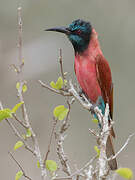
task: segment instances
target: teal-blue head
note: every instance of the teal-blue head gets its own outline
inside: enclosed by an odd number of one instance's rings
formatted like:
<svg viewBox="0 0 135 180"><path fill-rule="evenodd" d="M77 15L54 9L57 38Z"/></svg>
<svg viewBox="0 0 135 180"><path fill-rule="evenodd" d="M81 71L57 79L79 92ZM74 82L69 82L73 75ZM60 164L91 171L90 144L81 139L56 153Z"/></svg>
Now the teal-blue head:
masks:
<svg viewBox="0 0 135 180"><path fill-rule="evenodd" d="M90 23L91 22L87 22L80 19L74 21L67 27L58 27L45 30L48 31L53 31L60 32L66 34L68 38L71 42L74 48L75 52L75 53L79 53L79 54L85 51L87 48L89 44L92 31L92 27Z"/></svg>

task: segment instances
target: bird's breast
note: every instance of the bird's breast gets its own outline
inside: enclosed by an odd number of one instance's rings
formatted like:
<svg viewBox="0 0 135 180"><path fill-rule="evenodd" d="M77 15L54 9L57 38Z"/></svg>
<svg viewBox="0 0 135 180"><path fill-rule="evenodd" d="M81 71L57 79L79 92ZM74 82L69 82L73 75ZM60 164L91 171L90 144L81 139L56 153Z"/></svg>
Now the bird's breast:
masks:
<svg viewBox="0 0 135 180"><path fill-rule="evenodd" d="M75 71L77 79L82 89L88 97L93 103L97 103L96 102L99 96L101 96L101 91L97 78L96 72L96 68L94 59L88 57L76 56L75 59Z"/></svg>

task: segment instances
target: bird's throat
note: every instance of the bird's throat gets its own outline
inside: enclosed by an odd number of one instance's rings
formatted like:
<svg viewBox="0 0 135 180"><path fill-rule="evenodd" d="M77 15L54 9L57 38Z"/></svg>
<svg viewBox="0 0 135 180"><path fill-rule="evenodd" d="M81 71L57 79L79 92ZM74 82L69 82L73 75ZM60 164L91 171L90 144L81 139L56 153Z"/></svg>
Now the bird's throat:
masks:
<svg viewBox="0 0 135 180"><path fill-rule="evenodd" d="M77 54L82 56L85 55L89 54L89 55L91 54L96 55L96 53L101 53L102 55L102 52L100 48L100 44L99 44L97 32L96 33L95 29L92 29L92 32L90 36L88 36L90 37L84 40L78 38L78 43L75 43L74 39L72 42L72 46L73 45L75 51L75 55Z"/></svg>

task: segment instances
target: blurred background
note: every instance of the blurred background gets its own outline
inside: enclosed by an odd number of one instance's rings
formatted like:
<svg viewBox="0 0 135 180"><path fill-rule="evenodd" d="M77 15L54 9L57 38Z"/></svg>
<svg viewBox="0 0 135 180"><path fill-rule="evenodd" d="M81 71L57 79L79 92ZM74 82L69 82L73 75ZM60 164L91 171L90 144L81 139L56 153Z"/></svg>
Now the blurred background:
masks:
<svg viewBox="0 0 135 180"><path fill-rule="evenodd" d="M62 34L50 32L45 32L44 29L57 26L68 25L74 20L80 18L90 21L98 33L100 42L103 52L111 67L112 71L114 86L114 113L116 137L115 146L117 152L129 135L135 131L135 122L134 118L135 106L135 100L134 96L135 88L135 36L135 0L84 0L59 0L55 1L51 0L39 0L19 1L1 0L0 13L0 99L5 107L11 108L18 103L16 88L17 77L10 65L18 62L17 39L18 34L17 29L17 6L22 5L23 25L23 56L25 61L24 76L28 83L28 90L25 94L25 100L30 118L31 123L37 135L41 149L43 155L46 152L52 125L52 112L55 106L65 103L64 98L50 92L39 85L37 80L40 79L47 83L56 79L60 75L58 59L59 55L59 48L62 48L64 65L64 70L68 72L68 77L73 78L76 83L74 71L74 54L72 46L66 37ZM68 135L64 144L65 151L71 161L68 162L72 165L77 164L78 168L82 167L94 154L94 145L96 145L95 139L89 133L88 128L98 128L92 123L90 114L86 111L76 102L72 107L71 116L71 125L68 131ZM0 124L0 168L1 179L9 180L13 179L18 170L17 166L8 155L8 151L12 150L14 145L18 139L15 136L6 122L3 120ZM14 153L15 157L23 166L27 174L34 180L39 179L40 171L36 166L36 161L30 153L21 148ZM118 157L118 163L120 167L130 167L135 173L135 137ZM49 154L49 159L57 160L56 156L54 152L54 147L52 147L52 153ZM123 179L118 177L115 179Z"/></svg>

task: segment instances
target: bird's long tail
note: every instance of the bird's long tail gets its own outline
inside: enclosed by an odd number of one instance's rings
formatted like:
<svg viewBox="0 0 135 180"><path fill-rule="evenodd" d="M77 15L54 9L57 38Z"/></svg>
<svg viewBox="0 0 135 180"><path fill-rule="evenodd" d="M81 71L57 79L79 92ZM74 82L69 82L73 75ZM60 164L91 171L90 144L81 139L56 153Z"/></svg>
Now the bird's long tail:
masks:
<svg viewBox="0 0 135 180"><path fill-rule="evenodd" d="M115 155L114 149L113 146L111 133L108 137L106 145L106 154L107 158L111 158L110 157ZM116 170L117 168L117 163L116 158L111 160L108 162L108 163L111 170Z"/></svg>

